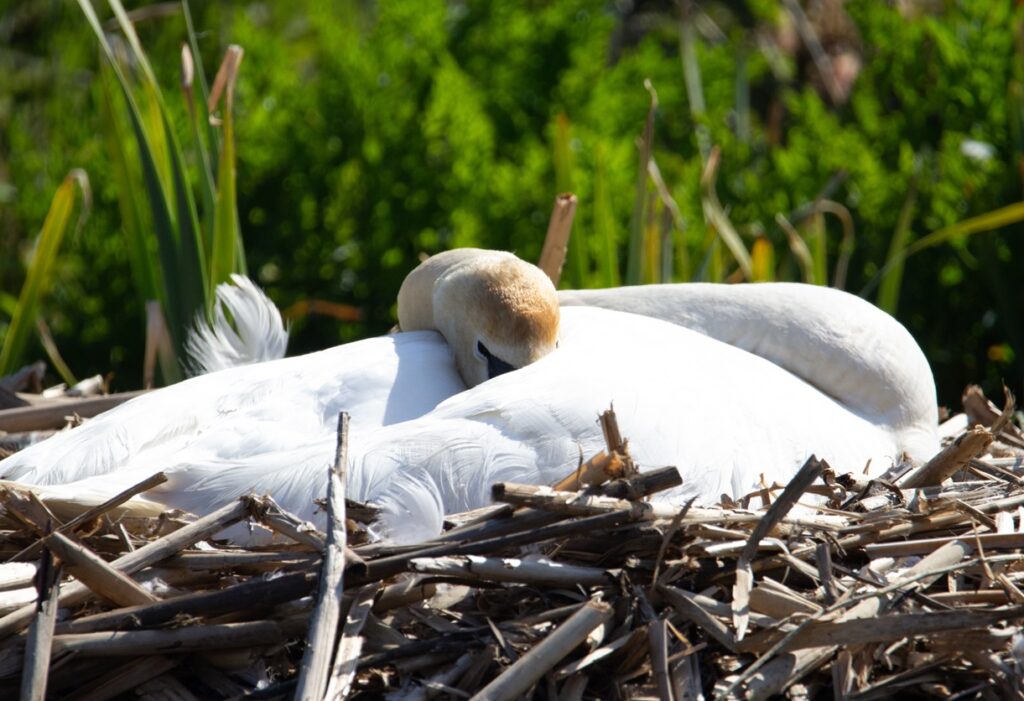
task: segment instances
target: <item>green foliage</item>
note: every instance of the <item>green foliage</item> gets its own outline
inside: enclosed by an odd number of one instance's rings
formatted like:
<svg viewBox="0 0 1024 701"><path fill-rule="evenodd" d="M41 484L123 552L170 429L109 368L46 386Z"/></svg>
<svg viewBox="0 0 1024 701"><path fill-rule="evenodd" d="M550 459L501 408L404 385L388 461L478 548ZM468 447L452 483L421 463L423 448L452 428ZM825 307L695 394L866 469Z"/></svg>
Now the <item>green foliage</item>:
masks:
<svg viewBox="0 0 1024 701"><path fill-rule="evenodd" d="M568 182L580 198L566 284L597 285L661 280L669 269L676 280L801 279L834 283L843 250L849 254L846 288L859 292L875 280L870 297L894 310L921 341L938 374L943 399L951 403L968 380L1024 382L1024 304L1012 273L1024 250L1016 218L985 218L1021 200L1024 141L1024 55L1017 39L1024 11L1011 3L943 3L932 15L913 10L917 3L846 3L863 63L846 103L834 105L824 94L813 62L769 40L787 26L778 3L699 3L713 22L696 21L685 78L677 16L635 15L598 0L522 4L407 0L378 2L197 3L193 35L180 14L136 22L159 86L178 81L180 44L187 39L193 54L220 55L230 42L247 47L246 68L239 78L232 125L237 141L238 229L245 230L251 273L283 308L312 297L359 305L364 321L344 324L312 317L303 321L292 350L301 351L383 331L390 325L395 289L419 255L458 245L491 245L536 260L554 193ZM29 243L64 172L86 166L96 188L96 212L56 265L59 280L44 308L62 351L79 374L112 369L137 377L143 326L135 288L166 294L166 280L140 263L157 255L149 202L123 197L123 182L141 182L140 149L129 140L112 145L107 124L132 129L121 105L106 96L95 40L79 16L60 4L36 3L33 18L11 21L11 50L0 49L0 72L12 86L0 100L0 174L0 242L14 250ZM210 211L223 133L207 126L204 74L197 64L193 113L185 101L150 102L140 94L140 119L152 142L156 172L169 202L187 190L171 176L176 140L200 232L217 228ZM665 191L638 170L637 148L650 103L644 79L658 91L651 148ZM0 260L0 290L18 290L24 274L18 265ZM722 154L711 188L701 185L711 145ZM967 236L965 225L980 220L995 233ZM930 232L943 232L940 246L919 246ZM145 82L145 71L134 63L128 80ZM813 206L826 188L831 210ZM208 261L214 258L212 240L200 238ZM973 142L990 145L991 156L966 147ZM163 117L170 127L161 139L155 126ZM175 222L190 210L168 207ZM627 267L631 239L637 260Z"/></svg>
<svg viewBox="0 0 1024 701"><path fill-rule="evenodd" d="M88 214L91 199L89 181L83 170L73 170L67 175L55 194L35 245L35 249L27 266L27 274L19 296L11 312L11 319L0 348L0 377L13 372L21 365L28 341L35 331L37 315L44 297L53 285L57 259L74 210L76 185L81 189L83 202L78 219L78 230Z"/></svg>
<svg viewBox="0 0 1024 701"><path fill-rule="evenodd" d="M198 313L210 313L215 286L237 270L236 253L241 251L235 188L235 159L232 112L235 79L242 52L236 47L230 47L217 84L226 93L218 177L216 191L205 138L216 144L217 138L204 133L199 121L206 121L205 82L200 80L202 104L198 109L193 98L193 55L190 47L196 45L187 3L181 4L191 44L183 49L183 84L190 114L194 146L198 155L200 187L206 206L206 226L201 228L183 151L158 81L132 23L119 0L107 0L127 42L137 81L130 80L126 59L118 56L102 27L90 0L77 1L94 33L125 104L130 131L114 115L119 109L110 98L109 80L103 109L111 117L106 141L113 151L122 213L126 215L140 302L144 304L156 291L176 350L182 351L188 329ZM159 256L158 260L147 254L152 249L147 228L139 223L139 211L147 204ZM126 155L130 141L141 164L141 188L128 165ZM163 280L162 289L156 287L155 280Z"/></svg>

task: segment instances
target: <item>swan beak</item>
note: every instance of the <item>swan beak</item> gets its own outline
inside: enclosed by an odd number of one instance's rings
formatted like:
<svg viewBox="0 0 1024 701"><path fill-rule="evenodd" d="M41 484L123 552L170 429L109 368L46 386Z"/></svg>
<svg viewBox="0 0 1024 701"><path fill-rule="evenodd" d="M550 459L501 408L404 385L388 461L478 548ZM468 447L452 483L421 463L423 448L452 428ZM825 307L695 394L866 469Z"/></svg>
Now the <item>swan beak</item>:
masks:
<svg viewBox="0 0 1024 701"><path fill-rule="evenodd" d="M493 355L488 353L486 357L487 361L487 369L488 379L493 379L498 376L517 369L515 367L501 359Z"/></svg>

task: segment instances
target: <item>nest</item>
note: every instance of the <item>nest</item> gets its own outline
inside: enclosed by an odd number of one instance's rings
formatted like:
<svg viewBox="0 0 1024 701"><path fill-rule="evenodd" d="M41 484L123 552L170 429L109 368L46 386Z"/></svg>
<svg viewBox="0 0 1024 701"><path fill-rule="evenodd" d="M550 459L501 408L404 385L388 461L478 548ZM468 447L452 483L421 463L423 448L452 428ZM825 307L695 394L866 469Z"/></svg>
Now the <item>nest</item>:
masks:
<svg viewBox="0 0 1024 701"><path fill-rule="evenodd" d="M787 486L769 485L744 499L714 508L659 505L648 498L680 483L672 467L637 474L611 414L602 418L608 448L554 487L496 483L493 507L451 517L442 536L416 546L393 546L365 540L373 508L344 500L344 471L331 470L325 534L289 515L267 497L245 497L201 518L184 514L147 515L135 497L164 479L159 474L101 505L82 511L7 484L2 494L0 593L0 695L85 700L138 697L188 699L364 698L595 699L806 698L879 699L891 696L1023 699L1024 640L1017 622L1024 618L1024 479L1024 438L1009 420L1012 404L999 412L976 393L972 425L928 464L911 472L899 467L876 481L837 473L812 457ZM240 548L212 539L228 525L245 521L279 536L272 546ZM338 465L345 465L346 432L341 421Z"/></svg>

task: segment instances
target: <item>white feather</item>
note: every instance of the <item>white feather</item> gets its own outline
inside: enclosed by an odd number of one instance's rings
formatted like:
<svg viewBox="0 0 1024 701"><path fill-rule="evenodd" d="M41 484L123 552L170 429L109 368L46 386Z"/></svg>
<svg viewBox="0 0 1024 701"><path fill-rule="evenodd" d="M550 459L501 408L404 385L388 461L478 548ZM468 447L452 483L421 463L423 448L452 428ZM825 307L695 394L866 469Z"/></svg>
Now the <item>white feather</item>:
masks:
<svg viewBox="0 0 1024 701"><path fill-rule="evenodd" d="M724 494L736 499L772 481L785 484L811 453L825 459L837 470L879 474L908 448L900 432L844 405L769 361L684 328L640 316L592 308L564 308L561 349L534 364L450 397L419 418L378 428L353 423L346 495L383 507L380 536L407 543L436 535L444 513L486 505L493 481L551 483L575 468L580 451L590 455L603 445L596 415L611 403L642 469L674 464L683 475L683 486L658 496L680 503L691 497L710 504ZM316 431L302 430L289 404L277 404L261 416L257 402L237 402L238 419L214 427L170 451L145 449L123 464L106 466L108 475L90 478L76 488L110 494L161 468L171 480L148 494L165 505L203 513L245 492L268 492L299 517L320 520L313 501L323 497L335 440L325 412ZM249 411L263 417L258 429L233 438L250 426ZM358 421L363 409L352 406L353 420ZM8 462L2 462L0 474L11 475ZM930 448L938 449L933 428ZM34 472L32 482L47 475Z"/></svg>
<svg viewBox="0 0 1024 701"><path fill-rule="evenodd" d="M216 300L212 325L201 313L197 318L186 341L186 350L189 358L186 364L192 375L200 375L226 369L283 358L287 347L288 333L277 307L248 277L231 274L232 284L222 283L216 287Z"/></svg>

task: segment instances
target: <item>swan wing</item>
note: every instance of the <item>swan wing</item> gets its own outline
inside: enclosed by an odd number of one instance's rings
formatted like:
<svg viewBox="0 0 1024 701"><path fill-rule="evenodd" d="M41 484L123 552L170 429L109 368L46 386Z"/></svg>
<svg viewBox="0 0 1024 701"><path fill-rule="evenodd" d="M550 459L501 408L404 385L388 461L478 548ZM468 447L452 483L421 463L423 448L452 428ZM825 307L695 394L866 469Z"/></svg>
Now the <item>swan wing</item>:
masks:
<svg viewBox="0 0 1024 701"><path fill-rule="evenodd" d="M896 319L859 297L835 289L796 283L725 284L689 283L559 292L560 305L583 305L636 313L681 325L770 360L877 423L888 425L898 432L904 450L918 463L929 459L937 448L937 406L934 379L927 360L913 337Z"/></svg>
<svg viewBox="0 0 1024 701"><path fill-rule="evenodd" d="M447 345L436 332L422 331L369 339L302 356L235 368L200 376L134 399L74 429L58 434L0 462L0 478L38 484L64 483L144 465L152 472L174 465L239 458L244 459L269 452L288 450L333 433L339 411L350 411L355 431L411 419L426 413L444 399L464 388Z"/></svg>

